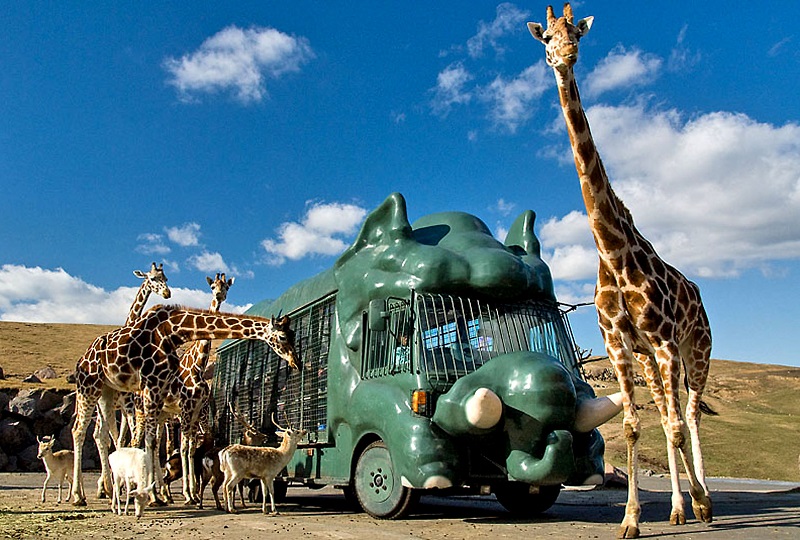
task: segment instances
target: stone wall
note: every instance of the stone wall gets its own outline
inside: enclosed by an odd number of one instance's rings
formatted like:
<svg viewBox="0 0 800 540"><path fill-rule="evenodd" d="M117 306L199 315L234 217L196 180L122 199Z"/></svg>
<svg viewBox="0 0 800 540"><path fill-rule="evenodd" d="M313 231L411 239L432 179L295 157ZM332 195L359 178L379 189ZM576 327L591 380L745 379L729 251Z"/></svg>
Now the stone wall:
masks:
<svg viewBox="0 0 800 540"><path fill-rule="evenodd" d="M75 392L49 389L23 389L21 390L0 390L0 472L11 472L44 471L43 461L37 458L38 446L36 436L54 435L58 441L53 450L74 448L71 431L75 404ZM97 450L92 435L94 428L93 420L87 431L83 456L83 470L98 469L99 465Z"/></svg>

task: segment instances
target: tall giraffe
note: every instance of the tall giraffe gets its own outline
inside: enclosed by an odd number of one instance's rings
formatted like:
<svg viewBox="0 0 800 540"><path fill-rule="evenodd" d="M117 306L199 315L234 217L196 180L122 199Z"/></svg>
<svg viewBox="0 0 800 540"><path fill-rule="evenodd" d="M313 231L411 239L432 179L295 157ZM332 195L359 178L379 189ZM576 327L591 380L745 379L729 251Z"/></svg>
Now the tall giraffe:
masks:
<svg viewBox="0 0 800 540"><path fill-rule="evenodd" d="M640 364L659 412L666 437L672 488L671 524L685 524L684 502L680 486L676 450L680 452L688 477L694 515L703 522L712 521L712 505L706 484L699 435L701 399L710 367L711 335L708 319L700 298L699 288L676 269L663 261L650 243L636 228L630 213L612 189L592 137L580 98L573 71L578 55L578 42L590 29L594 17L587 17L575 23L571 6L567 3L562 17L556 18L550 5L547 9L547 29L536 23L527 23L532 36L546 45L546 62L553 68L590 226L599 254L599 267L595 299L600 330L622 391L623 403L623 430L627 446L629 489L625 515L618 532L619 538L635 538L639 536L640 503L638 497L637 444L640 434L640 422L634 405L633 358ZM684 366L688 395L685 421L681 412L679 389L681 362Z"/></svg>
<svg viewBox="0 0 800 540"><path fill-rule="evenodd" d="M171 291L167 284L168 279L163 271L163 262L157 266L152 261L150 270L146 272L134 269L133 274L143 280L129 310L125 326L132 324L140 317L151 293L156 293L166 299L171 298ZM109 445L104 442L101 435L102 429L102 422L98 413L98 420L95 425L94 437L100 456L108 455ZM108 490L111 484L106 484L106 480L110 481L110 473L104 466L103 471L98 482L98 495ZM125 417L123 409L123 419Z"/></svg>
<svg viewBox="0 0 800 540"><path fill-rule="evenodd" d="M181 356L178 376L173 386L172 401L177 401L179 412L181 438L180 449L182 469L182 486L186 504L201 502L197 498L198 488L196 484L194 456L197 445L198 428L203 417L207 418L207 409L211 389L203 376L211 354L211 340L201 340L193 343ZM217 273L213 280L209 277L205 278L212 291L212 299L209 312L218 313L221 305L226 299L229 288L234 284L234 278L226 279L226 273Z"/></svg>
<svg viewBox="0 0 800 540"><path fill-rule="evenodd" d="M140 317L151 293L157 293L165 299L171 298L171 292L167 284L167 279L163 271L163 262L157 266L153 261L150 271L146 273L138 270L133 271L134 275L144 280L129 310L124 326L130 326ZM122 410L122 424L120 428L120 433L127 425L133 432L134 420L134 394L126 394L120 398L119 406ZM119 447L121 441L117 440L115 444Z"/></svg>
<svg viewBox="0 0 800 540"><path fill-rule="evenodd" d="M141 392L144 415L145 450L156 471L157 455L155 444L158 419L171 386L177 377L180 363L178 348L186 342L207 339L258 339L264 341L294 369L298 369L293 332L289 327L289 317L280 320L222 313L172 306L159 306L151 308L131 326L125 326L97 339L78 362L76 370L77 393L76 404L76 416L72 430L75 456L75 467L72 491L73 505L82 506L86 504L82 481L81 461L83 444L92 412L98 406L103 420L103 437L107 439L116 400L119 392ZM151 476L148 483L156 480Z"/></svg>

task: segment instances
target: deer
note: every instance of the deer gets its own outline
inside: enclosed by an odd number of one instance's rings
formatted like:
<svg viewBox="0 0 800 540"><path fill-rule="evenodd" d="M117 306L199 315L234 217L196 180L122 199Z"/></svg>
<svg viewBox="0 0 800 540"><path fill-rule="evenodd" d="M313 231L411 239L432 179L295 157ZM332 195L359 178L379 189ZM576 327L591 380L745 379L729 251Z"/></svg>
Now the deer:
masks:
<svg viewBox="0 0 800 540"><path fill-rule="evenodd" d="M146 481L152 474L152 464L143 449L123 447L109 455L109 465L112 473L113 487L111 510L119 515L123 515L121 499L122 482L126 487L126 502L123 514L127 516L131 494L134 496L134 509L137 520L142 516L144 508L155 488L156 482L152 482L149 486L145 487ZM136 487L132 492L131 483L136 483Z"/></svg>
<svg viewBox="0 0 800 540"><path fill-rule="evenodd" d="M41 502L46 503L46 490L48 483L51 478L55 478L58 482L58 491L57 504L62 503L62 484L66 478L68 486L68 494L71 489L71 479L73 475L74 459L74 452L71 450L59 450L55 452L52 450L55 443L55 436L46 436L40 440L37 435L38 449L37 457L43 460L46 471L46 476L43 486L41 496Z"/></svg>
<svg viewBox="0 0 800 540"><path fill-rule="evenodd" d="M255 446L260 447L266 445L269 436L257 429L235 408L228 403L229 409L232 414L244 427L240 444L247 446ZM259 494L259 483L254 480L255 484L248 485L248 502L258 502L259 495L263 496L263 492ZM242 507L246 508L244 497L244 486L247 481L243 480L239 484L239 490ZM212 458L215 462L215 466L219 469L219 456L217 455Z"/></svg>
<svg viewBox="0 0 800 540"><path fill-rule="evenodd" d="M237 513L234 504L233 488L241 479L250 478L256 478L260 480L263 495L262 500L262 513L267 515L266 506L266 493L269 493L271 510L270 514L276 515L274 491L274 479L290 461L300 440L305 436L306 430L293 430L290 425L284 429L276 422L273 414L271 418L272 422L282 434L283 439L279 448L249 446L238 444L229 445L219 452L220 469L224 475L224 479L222 487L227 511L231 513Z"/></svg>
<svg viewBox="0 0 800 540"><path fill-rule="evenodd" d="M195 472L199 489L199 509L203 509L203 494L206 487L210 482L217 510L224 510L218 496L218 491L224 478L219 468L218 452L223 448L214 446L213 435L208 431L203 431L203 437L201 442L198 446L194 457L195 463ZM164 467L164 476L163 480L168 500L172 500L170 488L172 482L181 478L183 474L180 451L176 448L169 457Z"/></svg>

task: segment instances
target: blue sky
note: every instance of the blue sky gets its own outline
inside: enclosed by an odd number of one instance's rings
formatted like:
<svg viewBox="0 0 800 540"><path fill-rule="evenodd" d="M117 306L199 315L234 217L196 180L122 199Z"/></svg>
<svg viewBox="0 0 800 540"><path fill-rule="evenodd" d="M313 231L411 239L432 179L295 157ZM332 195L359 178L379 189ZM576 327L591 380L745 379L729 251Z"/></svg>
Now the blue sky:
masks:
<svg viewBox="0 0 800 540"><path fill-rule="evenodd" d="M544 63L544 48L528 34L525 22L545 20L546 3L450 2L152 2L5 2L0 19L0 247L0 320L122 324L139 282L131 272L163 261L176 302L205 308L210 302L204 277L221 270L237 278L224 307L236 312L328 267L353 239L364 216L395 190L405 195L411 220L434 211L463 210L479 216L501 239L516 216L527 208L537 212L537 229L562 302L590 301L597 261L550 69ZM576 17L595 16L591 32L583 39L576 74L590 123L612 183L662 257L699 283L712 324L714 357L800 366L795 337L800 314L800 99L800 36L794 23L800 13L797 2L572 2ZM572 319L579 346L603 352L592 308L581 308Z"/></svg>

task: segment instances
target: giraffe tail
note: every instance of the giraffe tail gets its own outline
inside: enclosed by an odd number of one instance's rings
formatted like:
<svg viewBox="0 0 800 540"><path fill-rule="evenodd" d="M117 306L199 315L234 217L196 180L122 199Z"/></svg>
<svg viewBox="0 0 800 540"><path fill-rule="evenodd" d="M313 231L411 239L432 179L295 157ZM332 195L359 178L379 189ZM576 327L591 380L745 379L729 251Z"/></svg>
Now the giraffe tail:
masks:
<svg viewBox="0 0 800 540"><path fill-rule="evenodd" d="M701 399L699 403L698 407L701 413L710 416L719 416L719 413L713 409L710 405ZM689 390L688 377L686 371L685 360L684 363L684 385L688 393Z"/></svg>

